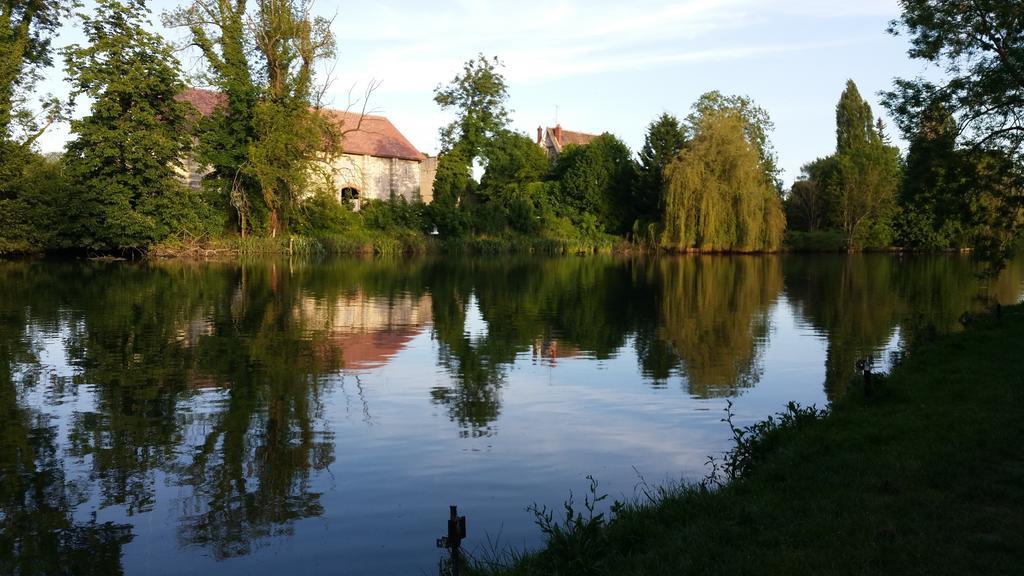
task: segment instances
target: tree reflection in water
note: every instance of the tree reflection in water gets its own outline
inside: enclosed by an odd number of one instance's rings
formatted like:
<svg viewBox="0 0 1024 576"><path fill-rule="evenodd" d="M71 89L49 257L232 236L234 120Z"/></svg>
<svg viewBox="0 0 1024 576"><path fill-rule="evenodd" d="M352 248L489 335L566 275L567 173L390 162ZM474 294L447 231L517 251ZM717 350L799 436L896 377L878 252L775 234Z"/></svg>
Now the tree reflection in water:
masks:
<svg viewBox="0 0 1024 576"><path fill-rule="evenodd" d="M119 573L123 547L132 540L131 517L158 510L162 499L173 498L178 540L182 547L203 547L218 559L244 555L293 530L300 520L325 514L319 479L334 462L336 437L325 407L327 394L357 395L362 422L372 425L372 377L421 336L432 336L443 378L423 391L423 399L443 408L461 437L496 435L511 370L518 362L561 366L576 360L608 360L624 354L635 358L639 379L662 389L675 379L695 398L733 397L759 381L776 311L782 305L827 342L823 386L833 399L854 379L856 360L883 350L897 335L905 342L958 327L960 313L984 304L977 296L984 291L967 257L842 256L623 258L468 258L226 264L6 263L0 266L0 472L0 573ZM985 290L990 298L1017 300L1024 275L1024 260L1019 260ZM51 366L54 345L65 353L71 372ZM125 522L99 522L89 511L117 511Z"/></svg>

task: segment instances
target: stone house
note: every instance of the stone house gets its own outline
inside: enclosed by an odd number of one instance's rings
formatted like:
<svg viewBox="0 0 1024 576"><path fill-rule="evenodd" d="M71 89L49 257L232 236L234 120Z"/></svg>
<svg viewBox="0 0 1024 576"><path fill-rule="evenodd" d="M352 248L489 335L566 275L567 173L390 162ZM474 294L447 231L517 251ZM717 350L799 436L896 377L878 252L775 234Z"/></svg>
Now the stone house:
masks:
<svg viewBox="0 0 1024 576"><path fill-rule="evenodd" d="M438 159L428 157L416 149L386 117L326 109L325 113L337 123L342 140L340 153L330 154L327 160L319 163L318 170L327 176L331 186L340 200L353 202L357 210L362 201L368 199L382 200L404 198L409 201L431 202L433 197L433 185ZM225 97L217 92L192 88L181 93L177 99L190 102L203 115L211 114L217 107L225 105ZM209 170L190 156L182 161L181 177L190 187L198 187L202 178Z"/></svg>
<svg viewBox="0 0 1024 576"><path fill-rule="evenodd" d="M565 130L557 123L555 127L537 128L537 143L541 148L545 150L549 157L553 160L561 153L565 146L572 145L583 146L588 144L599 135Z"/></svg>
<svg viewBox="0 0 1024 576"><path fill-rule="evenodd" d="M386 117L331 110L327 111L337 124L342 135L342 153L331 157L325 166L330 174L340 198L354 202L357 207L362 200L369 199L382 200L404 198L409 201L431 202L433 198L433 184L437 166L437 158L426 156L415 148Z"/></svg>

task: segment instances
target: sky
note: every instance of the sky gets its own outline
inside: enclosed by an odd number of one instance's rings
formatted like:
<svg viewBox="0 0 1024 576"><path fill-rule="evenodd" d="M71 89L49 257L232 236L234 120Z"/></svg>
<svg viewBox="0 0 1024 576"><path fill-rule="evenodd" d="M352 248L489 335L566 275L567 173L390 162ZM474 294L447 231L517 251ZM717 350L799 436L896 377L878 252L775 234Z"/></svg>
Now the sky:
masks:
<svg viewBox="0 0 1024 576"><path fill-rule="evenodd" d="M683 119L699 96L712 90L749 96L769 113L776 126L771 136L788 184L799 175L801 165L834 151L834 108L847 79L853 79L877 115L882 115L897 143L906 148L879 102L879 92L891 86L893 78L929 74L930 68L906 57L907 39L886 34L887 24L899 15L898 0L705 0L612 2L604 0L438 0L434 2L382 0L336 3L321 0L316 9L332 18L339 49L336 60L321 67L321 78L331 77L326 104L336 108L361 107L360 97L371 82L381 83L369 99L368 110L388 117L413 144L430 155L438 152L438 129L452 118L433 102L433 90L458 75L464 62L480 53L500 58L507 83L513 128L535 138L537 127L561 124L565 129L593 133L611 132L636 151L642 146L647 125L664 111ZM66 125L51 130L40 143L44 151L60 150L69 136ZM44 84L43 91L67 94L57 68ZM151 1L155 24L161 12L181 4L177 0ZM79 31L65 28L56 44L80 41ZM181 30L165 30L156 23L154 27L174 42L185 40ZM198 72L198 60L183 53L185 71Z"/></svg>

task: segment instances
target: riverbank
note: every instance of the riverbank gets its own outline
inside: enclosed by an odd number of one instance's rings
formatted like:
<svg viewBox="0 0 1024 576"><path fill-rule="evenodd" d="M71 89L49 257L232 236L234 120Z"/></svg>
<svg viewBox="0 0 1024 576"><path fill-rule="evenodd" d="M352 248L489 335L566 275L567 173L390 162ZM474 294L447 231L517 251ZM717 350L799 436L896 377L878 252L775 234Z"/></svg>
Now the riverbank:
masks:
<svg viewBox="0 0 1024 576"><path fill-rule="evenodd" d="M921 343L886 377L874 377L869 394L858 385L825 416L805 413L744 442L739 452L747 473L718 489L696 486L657 491L646 501L615 507L611 521L586 521L587 511L576 501L584 516L573 526L557 526L546 549L524 555L501 553L495 566L493 554L478 554L475 574L687 574L1012 574L1024 566L1024 382L1020 361L1024 345L1024 306L1014 306L990 317L972 319L968 331Z"/></svg>

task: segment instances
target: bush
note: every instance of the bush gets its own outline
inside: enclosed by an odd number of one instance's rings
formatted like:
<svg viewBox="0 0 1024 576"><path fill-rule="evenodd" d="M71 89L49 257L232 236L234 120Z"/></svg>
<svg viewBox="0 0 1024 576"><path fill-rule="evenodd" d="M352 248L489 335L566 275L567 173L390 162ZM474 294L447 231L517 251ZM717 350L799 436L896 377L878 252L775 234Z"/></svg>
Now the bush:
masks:
<svg viewBox="0 0 1024 576"><path fill-rule="evenodd" d="M832 230L823 230L808 232L790 230L785 233L784 245L788 250L799 252L838 252L845 251L847 247L845 239L840 232Z"/></svg>

